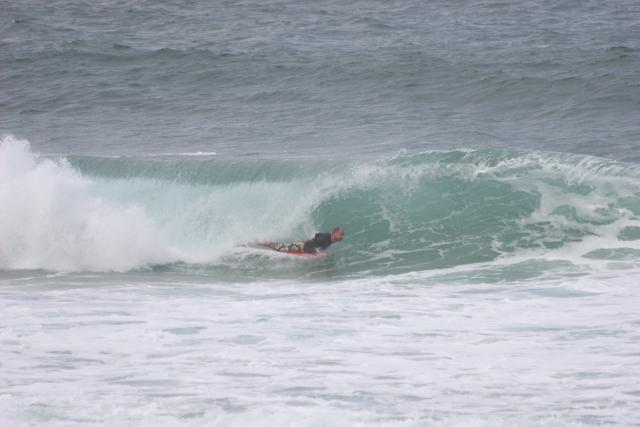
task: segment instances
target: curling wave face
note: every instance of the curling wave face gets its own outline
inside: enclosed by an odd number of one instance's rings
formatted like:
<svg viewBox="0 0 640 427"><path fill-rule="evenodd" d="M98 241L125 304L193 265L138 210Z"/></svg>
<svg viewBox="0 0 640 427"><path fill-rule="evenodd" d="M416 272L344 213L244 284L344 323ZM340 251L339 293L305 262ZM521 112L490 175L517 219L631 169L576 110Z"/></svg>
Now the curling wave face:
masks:
<svg viewBox="0 0 640 427"><path fill-rule="evenodd" d="M9 136L0 144L0 269L41 269L59 271L126 271L139 268L200 269L210 275L322 275L362 276L431 271L455 276L457 270L471 266L481 275L501 274L509 278L534 276L559 266L571 274L583 274L585 269L600 265L609 268L633 267L640 258L640 195L637 190L640 174L638 167L591 157L554 153L488 150L404 153L373 162L347 161L234 161L210 157L116 158L79 157L44 158L31 151L28 142ZM267 239L284 240L299 238L340 225L347 230L346 240L331 249L338 256L321 263L289 260L279 254L253 248L249 244Z"/></svg>

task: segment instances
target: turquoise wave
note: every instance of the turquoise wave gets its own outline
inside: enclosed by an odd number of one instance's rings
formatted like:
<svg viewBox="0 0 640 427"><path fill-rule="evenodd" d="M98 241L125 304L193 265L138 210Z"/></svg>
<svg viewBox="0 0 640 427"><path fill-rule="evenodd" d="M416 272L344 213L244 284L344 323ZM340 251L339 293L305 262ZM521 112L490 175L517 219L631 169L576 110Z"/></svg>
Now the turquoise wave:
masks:
<svg viewBox="0 0 640 427"><path fill-rule="evenodd" d="M594 267L640 268L640 167L592 157L556 153L488 150L468 150L398 154L375 160L247 160L219 159L215 155L105 158L89 157L47 158L31 152L29 142L6 136L0 144L0 270L39 269L59 271L125 271L151 268L159 271L180 269L228 279L276 277L358 277L431 271L455 272L470 265L483 269L482 277L515 274L529 276L560 268L571 274L585 274ZM256 245L264 240L287 241L309 238L317 231L327 231L339 225L346 230L346 240L330 248L335 256L322 261L295 260ZM510 272L493 274L509 264L520 265Z"/></svg>
<svg viewBox="0 0 640 427"><path fill-rule="evenodd" d="M347 231L345 240L331 248L335 255L330 263L285 265L286 274L378 275L451 268L479 263L487 263L513 256L543 257L551 253L571 252L579 244L584 260L594 260L604 245L632 249L640 235L638 178L640 171L637 166L592 157L555 153L484 150L404 153L373 161L242 161L211 158L199 159L176 156L162 159L126 158L69 158L71 165L94 181L97 195L124 205L141 205L168 240L184 254L180 260L188 265L201 264L258 275L283 272L273 265L287 262L279 258L275 261L258 250L248 254L239 248L266 239L285 241L310 237L315 232L342 226Z"/></svg>

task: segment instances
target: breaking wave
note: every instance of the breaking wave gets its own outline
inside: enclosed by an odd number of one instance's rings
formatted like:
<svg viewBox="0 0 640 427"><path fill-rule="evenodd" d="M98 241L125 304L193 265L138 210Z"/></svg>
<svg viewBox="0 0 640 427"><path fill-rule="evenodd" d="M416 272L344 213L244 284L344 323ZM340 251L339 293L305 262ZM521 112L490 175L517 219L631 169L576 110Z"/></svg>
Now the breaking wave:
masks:
<svg viewBox="0 0 640 427"><path fill-rule="evenodd" d="M397 154L377 161L237 161L207 156L165 156L158 158L108 158L86 157L48 158L32 152L28 142L7 135L0 144L0 269L41 269L59 271L122 271L170 264L215 266L262 274L284 258L250 246L262 240L287 240L303 238L339 225L347 229L346 241L332 247L333 261L317 269L346 275L389 274L448 269L509 259L523 261L550 259L577 264L633 264L640 258L640 191L640 169L635 166L587 156L538 152L475 150Z"/></svg>

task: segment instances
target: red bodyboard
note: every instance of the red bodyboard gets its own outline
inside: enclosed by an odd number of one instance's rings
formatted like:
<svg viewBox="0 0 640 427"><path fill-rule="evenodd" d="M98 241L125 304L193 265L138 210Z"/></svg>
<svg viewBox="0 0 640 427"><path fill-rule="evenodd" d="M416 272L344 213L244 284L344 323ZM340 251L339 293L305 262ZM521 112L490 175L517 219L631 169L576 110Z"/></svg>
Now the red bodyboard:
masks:
<svg viewBox="0 0 640 427"><path fill-rule="evenodd" d="M327 257L331 255L331 253L327 251L320 251L322 252L312 253L307 253L301 252L303 253L285 252L280 252L288 255L306 258L322 258Z"/></svg>

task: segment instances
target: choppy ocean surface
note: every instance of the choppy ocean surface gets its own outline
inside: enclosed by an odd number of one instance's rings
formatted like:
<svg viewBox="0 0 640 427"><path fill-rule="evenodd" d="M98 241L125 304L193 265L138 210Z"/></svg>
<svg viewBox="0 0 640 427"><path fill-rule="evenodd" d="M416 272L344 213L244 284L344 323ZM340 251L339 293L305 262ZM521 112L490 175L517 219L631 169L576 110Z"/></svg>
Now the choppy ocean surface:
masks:
<svg viewBox="0 0 640 427"><path fill-rule="evenodd" d="M551 426L640 425L640 2L490 2L186 1L164 2L0 1L0 279L0 425L24 425ZM256 241L301 239L337 226L346 228L346 240L331 247L331 258L299 259L256 247Z"/></svg>

